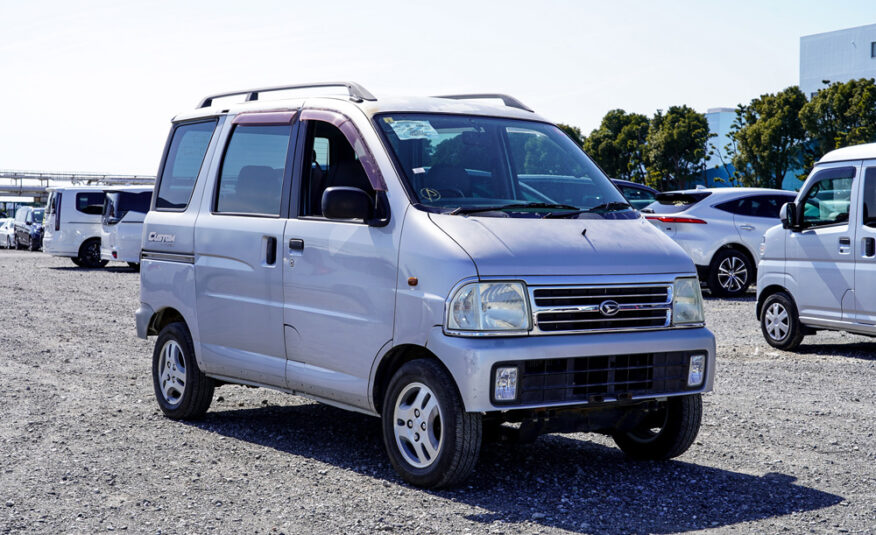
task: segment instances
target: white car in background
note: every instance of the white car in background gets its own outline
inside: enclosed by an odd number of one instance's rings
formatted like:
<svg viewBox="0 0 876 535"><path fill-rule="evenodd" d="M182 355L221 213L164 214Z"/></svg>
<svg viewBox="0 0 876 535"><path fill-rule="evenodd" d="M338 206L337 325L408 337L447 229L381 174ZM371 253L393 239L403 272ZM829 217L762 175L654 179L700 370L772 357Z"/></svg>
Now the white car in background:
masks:
<svg viewBox="0 0 876 535"><path fill-rule="evenodd" d="M0 247L9 249L15 247L15 239L14 218L4 218L0 220Z"/></svg>
<svg viewBox="0 0 876 535"><path fill-rule="evenodd" d="M700 188L658 194L655 202L642 210L647 219L675 240L689 254L696 265L701 280L706 283L713 296L732 297L743 295L756 278L756 262L761 241L766 230L780 223L779 212L783 205L794 200L797 193L783 190L760 188Z"/></svg>
<svg viewBox="0 0 876 535"><path fill-rule="evenodd" d="M139 270L143 222L146 214L150 209L153 188L149 186L133 186L107 189L103 210L101 230L101 260L125 262L135 270Z"/></svg>

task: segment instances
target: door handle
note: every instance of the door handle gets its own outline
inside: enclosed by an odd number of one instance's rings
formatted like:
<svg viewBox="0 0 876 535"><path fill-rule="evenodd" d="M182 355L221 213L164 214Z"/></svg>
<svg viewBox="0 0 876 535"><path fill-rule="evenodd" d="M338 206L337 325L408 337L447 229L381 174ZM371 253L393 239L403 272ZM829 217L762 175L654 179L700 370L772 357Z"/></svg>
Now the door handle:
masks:
<svg viewBox="0 0 876 535"><path fill-rule="evenodd" d="M846 254L850 253L851 249L851 239L848 237L841 237L838 239L839 247L839 254Z"/></svg>
<svg viewBox="0 0 876 535"><path fill-rule="evenodd" d="M868 257L872 257L876 256L876 238L870 237L865 237L863 241L864 249L864 255L862 256Z"/></svg>
<svg viewBox="0 0 876 535"><path fill-rule="evenodd" d="M277 255L277 241L276 237L266 237L266 265L274 265L276 261Z"/></svg>
<svg viewBox="0 0 876 535"><path fill-rule="evenodd" d="M303 250L304 246L304 242L303 239L290 239L289 242L289 249L292 250Z"/></svg>
<svg viewBox="0 0 876 535"><path fill-rule="evenodd" d="M750 231L755 230L755 227L752 225L747 224L743 224L738 227L742 230Z"/></svg>

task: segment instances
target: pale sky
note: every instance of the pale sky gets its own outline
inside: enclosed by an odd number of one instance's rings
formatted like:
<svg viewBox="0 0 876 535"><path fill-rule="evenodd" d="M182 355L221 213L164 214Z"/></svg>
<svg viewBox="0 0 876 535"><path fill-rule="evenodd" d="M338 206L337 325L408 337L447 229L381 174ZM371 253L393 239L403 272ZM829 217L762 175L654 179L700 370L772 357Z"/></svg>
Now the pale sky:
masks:
<svg viewBox="0 0 876 535"><path fill-rule="evenodd" d="M454 92L502 92L512 94L550 120L573 124L590 133L608 110L616 108L652 115L656 110L683 103L703 112L712 107L733 106L798 83L800 36L876 22L875 1L681 1L677 2L577 1L351 1L78 1L0 0L0 169L155 174L172 116L193 108L206 94L262 86L342 79L358 81L377 96L444 94Z"/></svg>

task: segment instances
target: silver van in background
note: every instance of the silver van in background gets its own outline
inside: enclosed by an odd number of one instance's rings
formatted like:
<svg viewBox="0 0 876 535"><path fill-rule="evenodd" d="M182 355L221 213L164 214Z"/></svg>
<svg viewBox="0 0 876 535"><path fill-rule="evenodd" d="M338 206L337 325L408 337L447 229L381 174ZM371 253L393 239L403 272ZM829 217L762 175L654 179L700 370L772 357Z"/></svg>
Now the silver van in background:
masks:
<svg viewBox="0 0 876 535"><path fill-rule="evenodd" d="M693 442L701 425L702 393L712 390L715 371L715 339L704 325L702 298L694 264L681 248L633 209L592 161L556 127L510 96L493 94L379 100L356 83L346 82L262 89L207 97L196 110L174 118L142 237L141 304L136 314L138 337L156 336L152 372L157 403L169 418L196 418L206 413L216 386L231 383L272 388L382 418L383 438L391 463L407 482L428 488L458 484L473 471L485 436L508 431L531 437L550 432L591 431L610 435L624 452L635 458L666 459L682 454ZM345 87L349 95L267 99L277 89L314 93L327 85ZM235 95L247 102L228 104Z"/></svg>
<svg viewBox="0 0 876 535"><path fill-rule="evenodd" d="M876 336L876 144L864 144L831 151L818 161L793 203L783 206L780 217L783 223L768 230L761 245L757 287L758 295L756 312L766 341L776 348L792 350L799 346L804 336L820 329L840 330Z"/></svg>
<svg viewBox="0 0 876 535"><path fill-rule="evenodd" d="M149 186L131 186L127 187L114 187L105 191L106 196L102 214L101 235L101 260L125 262L134 269L139 269L143 222L151 204L151 200L153 188Z"/></svg>

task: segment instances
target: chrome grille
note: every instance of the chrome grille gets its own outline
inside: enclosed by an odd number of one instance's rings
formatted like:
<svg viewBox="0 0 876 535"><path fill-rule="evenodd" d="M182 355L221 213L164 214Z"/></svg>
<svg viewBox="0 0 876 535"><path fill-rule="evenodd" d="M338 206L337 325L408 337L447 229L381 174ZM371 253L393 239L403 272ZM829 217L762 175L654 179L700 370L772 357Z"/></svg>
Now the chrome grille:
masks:
<svg viewBox="0 0 876 535"><path fill-rule="evenodd" d="M534 334L554 334L627 330L640 330L669 328L671 320L672 286L667 284L650 285L550 287L530 287L530 294L533 311Z"/></svg>

